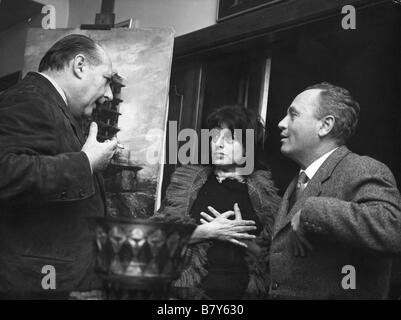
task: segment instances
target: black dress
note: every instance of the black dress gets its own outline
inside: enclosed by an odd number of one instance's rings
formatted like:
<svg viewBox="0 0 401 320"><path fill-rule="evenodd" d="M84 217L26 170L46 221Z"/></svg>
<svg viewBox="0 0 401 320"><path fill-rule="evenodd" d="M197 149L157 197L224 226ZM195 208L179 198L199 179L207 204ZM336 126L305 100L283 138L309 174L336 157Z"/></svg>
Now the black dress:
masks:
<svg viewBox="0 0 401 320"><path fill-rule="evenodd" d="M206 295L213 299L241 299L247 287L249 279L248 270L245 260L245 248L239 246L227 241L214 240L212 245L208 251L207 275L202 279L201 286L205 291ZM219 183L214 174L211 174L206 182L199 192L197 197L191 209L190 215L200 224L200 212L204 212L212 215L207 208L209 205L221 213L232 210L235 203L237 202L244 220L255 220L257 229L249 234L256 234L260 233L262 226L252 206L248 193L247 185L236 180L230 179L226 179Z"/></svg>

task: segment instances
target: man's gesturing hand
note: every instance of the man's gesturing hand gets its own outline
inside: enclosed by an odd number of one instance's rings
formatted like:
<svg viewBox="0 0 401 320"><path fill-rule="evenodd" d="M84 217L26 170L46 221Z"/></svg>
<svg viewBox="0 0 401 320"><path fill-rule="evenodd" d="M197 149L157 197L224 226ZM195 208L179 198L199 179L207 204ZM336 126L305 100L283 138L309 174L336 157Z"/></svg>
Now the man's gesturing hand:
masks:
<svg viewBox="0 0 401 320"><path fill-rule="evenodd" d="M297 256L305 257L307 255L307 251L311 251L314 249L313 248L310 242L306 239L305 232L301 224L300 220L301 210L297 211L299 212L296 212L291 221L292 231L290 235L294 255Z"/></svg>
<svg viewBox="0 0 401 320"><path fill-rule="evenodd" d="M90 126L89 134L87 139L83 147L82 146L82 151L86 154L89 160L92 172L96 171L100 171L106 168L114 154L117 146L117 139L114 137L111 141L107 141L103 143L97 142L97 136L98 128L96 123L92 122Z"/></svg>

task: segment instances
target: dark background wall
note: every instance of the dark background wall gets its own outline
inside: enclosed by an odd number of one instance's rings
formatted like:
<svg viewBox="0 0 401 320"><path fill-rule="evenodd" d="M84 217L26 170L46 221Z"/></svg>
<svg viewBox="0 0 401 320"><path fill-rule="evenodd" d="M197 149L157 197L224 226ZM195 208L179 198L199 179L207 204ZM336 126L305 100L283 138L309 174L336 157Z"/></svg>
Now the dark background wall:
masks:
<svg viewBox="0 0 401 320"><path fill-rule="evenodd" d="M401 12L395 3L361 10L357 14L357 30L343 30L341 26L341 15L320 21L317 21L291 31L282 32L280 40L273 47L270 94L268 108L269 116L267 125L271 134L266 156L270 158L275 180L282 191L298 168L289 160L280 154L279 131L276 126L285 113L295 96L308 86L319 82L326 81L347 88L361 105L360 120L356 135L349 141L348 146L355 152L373 157L388 165L396 177L399 187L401 186L401 79Z"/></svg>

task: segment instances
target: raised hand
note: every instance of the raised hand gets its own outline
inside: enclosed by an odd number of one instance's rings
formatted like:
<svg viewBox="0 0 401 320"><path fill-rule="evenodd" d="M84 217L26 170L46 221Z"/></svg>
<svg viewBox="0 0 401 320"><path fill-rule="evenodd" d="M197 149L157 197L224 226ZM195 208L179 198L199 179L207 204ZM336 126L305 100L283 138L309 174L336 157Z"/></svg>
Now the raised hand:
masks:
<svg viewBox="0 0 401 320"><path fill-rule="evenodd" d="M305 257L307 255L307 251L311 251L314 249L313 248L310 242L306 239L305 232L300 222L300 218L301 210L297 211L299 212L296 212L291 221L292 231L290 237L291 235L291 243L294 255L297 256Z"/></svg>
<svg viewBox="0 0 401 320"><path fill-rule="evenodd" d="M117 144L117 138L115 137L110 140L101 143L97 141L97 136L98 128L96 123L92 122L90 126L89 134L87 139L85 143L82 148L82 150L87 156L89 160L91 168L93 172L98 171L104 170L108 165L116 150Z"/></svg>

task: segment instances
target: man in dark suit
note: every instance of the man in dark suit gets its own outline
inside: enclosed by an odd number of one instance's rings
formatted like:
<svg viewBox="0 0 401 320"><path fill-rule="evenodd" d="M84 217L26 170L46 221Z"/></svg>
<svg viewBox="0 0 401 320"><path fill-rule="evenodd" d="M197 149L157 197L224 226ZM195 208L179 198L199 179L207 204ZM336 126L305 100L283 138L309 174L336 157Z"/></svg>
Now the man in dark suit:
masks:
<svg viewBox="0 0 401 320"><path fill-rule="evenodd" d="M308 299L385 299L388 292L391 268L391 258L401 253L401 198L393 175L385 165L371 158L353 153L345 146L347 139L354 133L359 117L359 106L347 90L325 83L308 88L296 97L289 108L285 117L279 124L281 131L281 152L296 162L300 167L300 172L290 184L284 196L275 222L270 253L271 284L270 293L271 298Z"/></svg>
<svg viewBox="0 0 401 320"><path fill-rule="evenodd" d="M53 45L41 60L38 73L30 71L20 83L0 95L0 296L8 298L45 298L66 297L69 292L75 290L90 290L99 287L99 281L93 272L94 250L94 222L88 217L99 217L105 215L105 200L100 171L106 167L115 151L117 143L116 139L100 143L96 140L97 128L95 123L91 124L89 136L85 142L81 126L82 118L90 116L97 101L102 102L113 98L109 83L112 75L111 61L102 47L91 39L82 35L69 35Z"/></svg>

